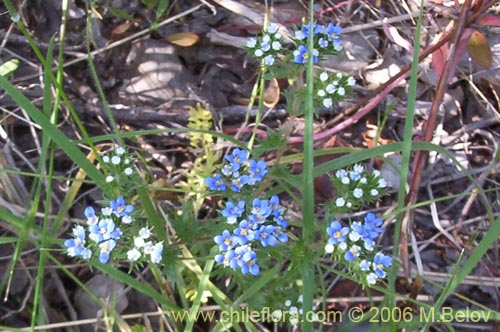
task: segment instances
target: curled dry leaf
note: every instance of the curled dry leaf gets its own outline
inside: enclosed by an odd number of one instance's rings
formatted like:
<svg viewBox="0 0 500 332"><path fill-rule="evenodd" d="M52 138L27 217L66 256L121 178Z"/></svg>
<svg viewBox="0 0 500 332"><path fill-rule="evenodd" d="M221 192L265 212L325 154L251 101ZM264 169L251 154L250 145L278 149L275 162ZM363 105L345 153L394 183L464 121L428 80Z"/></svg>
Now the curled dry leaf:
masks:
<svg viewBox="0 0 500 332"><path fill-rule="evenodd" d="M175 45L184 47L188 47L193 45L199 41L199 37L197 34L190 32L182 32L180 33L174 34L167 37L166 40L171 43Z"/></svg>
<svg viewBox="0 0 500 332"><path fill-rule="evenodd" d="M467 45L467 49L473 61L477 64L483 69L487 69L491 68L492 62L492 55L490 46L486 37L484 34L477 30L474 30L472 33Z"/></svg>
<svg viewBox="0 0 500 332"><path fill-rule="evenodd" d="M271 108L275 106L279 101L280 97L280 90L279 83L277 79L273 77L270 81L264 93L264 105L267 107Z"/></svg>

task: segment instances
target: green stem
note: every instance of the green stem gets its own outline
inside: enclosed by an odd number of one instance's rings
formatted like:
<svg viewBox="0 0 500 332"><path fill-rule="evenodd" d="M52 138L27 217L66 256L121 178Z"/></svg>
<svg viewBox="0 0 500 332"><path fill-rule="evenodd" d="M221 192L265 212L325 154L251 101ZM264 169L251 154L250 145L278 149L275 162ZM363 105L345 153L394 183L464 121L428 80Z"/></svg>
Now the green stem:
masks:
<svg viewBox="0 0 500 332"><path fill-rule="evenodd" d="M303 231L302 233L305 250L309 250L310 246L314 241L314 222L315 218L314 211L314 175L313 177L314 165L313 120L314 116L313 89L313 57L312 55L314 47L313 42L313 27L314 18L313 14L314 0L310 0L309 7L309 22L310 26L307 46L309 55L307 64L306 79L305 116L304 121L305 125L304 132L303 191L304 196L303 203ZM302 331L307 332L312 332L312 322L309 321L308 314L312 309L314 290L314 263L309 259L310 255L307 254L304 261L303 280L303 318Z"/></svg>

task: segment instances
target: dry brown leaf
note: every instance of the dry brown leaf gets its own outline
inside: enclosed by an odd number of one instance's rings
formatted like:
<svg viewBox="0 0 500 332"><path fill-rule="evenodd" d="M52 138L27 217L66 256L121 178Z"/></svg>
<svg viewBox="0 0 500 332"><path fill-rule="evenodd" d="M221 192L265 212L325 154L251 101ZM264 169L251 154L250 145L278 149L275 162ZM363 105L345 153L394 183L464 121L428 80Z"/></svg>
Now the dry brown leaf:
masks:
<svg viewBox="0 0 500 332"><path fill-rule="evenodd" d="M277 79L273 77L270 81L264 93L264 105L267 107L271 108L275 106L279 101L280 97L280 89L279 84Z"/></svg>
<svg viewBox="0 0 500 332"><path fill-rule="evenodd" d="M183 32L175 34L174 34L167 37L166 40L175 45L184 47L188 47L193 45L199 41L199 37L197 34L190 32Z"/></svg>

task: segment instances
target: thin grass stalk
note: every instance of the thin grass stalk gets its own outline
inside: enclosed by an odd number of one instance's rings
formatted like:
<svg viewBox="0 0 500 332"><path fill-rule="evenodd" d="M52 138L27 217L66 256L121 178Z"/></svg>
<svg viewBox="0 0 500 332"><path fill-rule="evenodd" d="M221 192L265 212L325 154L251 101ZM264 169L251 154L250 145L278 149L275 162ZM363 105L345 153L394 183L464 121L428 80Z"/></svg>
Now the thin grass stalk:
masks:
<svg viewBox="0 0 500 332"><path fill-rule="evenodd" d="M304 126L304 150L303 173L303 225L302 234L306 256L304 260L304 268L302 277L303 281L303 314L307 318L309 313L312 311L314 290L314 263L309 254L310 247L314 242L314 223L315 219L314 210L314 152L313 127L314 113L313 90L313 76L314 72L313 53L314 45L313 41L314 7L314 0L309 0L309 22L310 26L307 46L309 55L307 64L306 77L305 111ZM312 322L307 319L303 319L302 327L302 331L307 332L312 332Z"/></svg>
<svg viewBox="0 0 500 332"><path fill-rule="evenodd" d="M410 156L412 149L412 141L414 121L414 116L416 104L417 83L419 62L420 47L421 31L424 5L423 0L421 0L419 14L416 27L413 57L411 68L409 88L408 94L407 109L405 120L404 133L402 151L402 160L400 174L400 181L397 198L397 208L400 212L397 216L394 232L394 236L393 257L400 257L398 250L401 250L401 247L397 245L400 241L400 234L402 227L406 227L401 223L403 222L407 181L410 164ZM395 291L395 282L399 267L398 264L393 264L391 271L388 276L388 284L391 291ZM388 300L390 306L395 306L395 297L391 295Z"/></svg>

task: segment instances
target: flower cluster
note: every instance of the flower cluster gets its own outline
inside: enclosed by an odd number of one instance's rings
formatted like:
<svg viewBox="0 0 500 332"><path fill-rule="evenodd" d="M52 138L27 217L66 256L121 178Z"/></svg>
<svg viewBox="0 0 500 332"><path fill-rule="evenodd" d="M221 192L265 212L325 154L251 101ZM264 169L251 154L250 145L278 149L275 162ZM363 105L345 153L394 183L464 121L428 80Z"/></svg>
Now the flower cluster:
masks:
<svg viewBox="0 0 500 332"><path fill-rule="evenodd" d="M334 102L342 98L346 94L347 90L355 84L355 79L351 76L344 76L339 73L334 74L336 75L331 75L327 72L322 72L319 77L319 79L314 85L315 93L315 97L321 105L327 108L332 107Z"/></svg>
<svg viewBox="0 0 500 332"><path fill-rule="evenodd" d="M108 174L106 177L106 182L110 183L112 182L116 182L117 178L121 176L122 174L128 177L134 174L134 170L131 164L131 160L128 154L124 148L119 146L112 152L103 156L102 160L104 164L103 167L108 170Z"/></svg>
<svg viewBox="0 0 500 332"><path fill-rule="evenodd" d="M381 227L382 223L381 219L376 217L373 213L368 213L365 217L363 222L352 222L349 227L343 225L337 220L332 221L330 225L326 229L329 238L325 248L326 253L333 253L337 255L339 259L349 264L351 271L357 274L364 274L367 284L371 285L375 284L378 280L386 277L385 269L392 265L392 258L380 252L375 253L375 241L383 231Z"/></svg>
<svg viewBox="0 0 500 332"><path fill-rule="evenodd" d="M357 164L351 169L339 169L332 178L333 185L336 189L337 197L333 207L337 210L349 210L359 207L363 203L369 203L375 201L383 192L387 185L386 181L381 176L379 171L375 170L371 172L365 169L362 165Z"/></svg>
<svg viewBox="0 0 500 332"><path fill-rule="evenodd" d="M249 273L255 275L259 274L260 268L257 262L257 254L254 250L254 246L271 247L288 241L288 237L284 230L288 225L283 215L284 209L280 204L279 197L275 195L268 199L254 198L251 202L243 200L233 201L229 199L221 213L227 224L237 226L231 230L225 229L221 234L214 237L215 243L219 245L220 253L215 258L216 262L232 269L240 269L243 274ZM226 192L228 189L234 193L239 193L244 186L252 186L262 181L268 171L266 163L262 160L248 159L248 152L244 150L234 149L231 154L226 155L226 163L222 168L221 173L217 173L213 176L206 179L207 186L212 190Z"/></svg>
<svg viewBox="0 0 500 332"><path fill-rule="evenodd" d="M285 308L284 310L280 309L274 310L272 314L274 319L277 321L287 321L291 325L295 327L299 324L299 322L303 321L303 310L301 306L303 302L303 295L299 295L297 300L294 304L290 299L285 300L284 304ZM316 313L313 312L316 310L316 305L313 305L312 312L308 313L307 319L311 321L318 321L318 317Z"/></svg>
<svg viewBox="0 0 500 332"><path fill-rule="evenodd" d="M206 178L205 182L209 189L215 191L220 191L224 192L228 190L228 188L233 192L240 192L245 185L254 185L262 180L268 171L265 161L261 160L257 161L253 159L248 159L248 151L235 148L232 153L225 156L227 163L222 168L221 173L216 173L213 177Z"/></svg>
<svg viewBox="0 0 500 332"><path fill-rule="evenodd" d="M342 49L340 37L342 30L341 26L330 23L326 26L317 24L312 25L313 41L313 48L312 53L308 48L308 40L310 33L311 23L303 25L301 29L295 32L294 38L297 44L297 48L293 53L293 60L295 63L302 64L307 63L309 57L313 56L313 63L317 63L320 56L320 52L324 54L335 54Z"/></svg>
<svg viewBox="0 0 500 332"><path fill-rule="evenodd" d="M262 59L264 64L268 66L272 66L274 64L277 53L282 49L281 41L282 37L278 30L278 25L274 24L270 24L263 32L263 35L256 38L252 38L247 42L246 46L257 59Z"/></svg>
<svg viewBox="0 0 500 332"><path fill-rule="evenodd" d="M127 244L128 237L123 235L131 232L128 231L133 227L134 220L132 214L135 206L127 204L121 195L115 200L111 200L109 206L103 208L98 212L91 206L86 207L84 214L86 218L86 227L79 225L75 226L72 231L73 237L65 240L64 245L67 251L68 256L73 257L80 257L86 260L91 259L95 252L98 256L100 263L106 263L110 260L112 252L117 252L116 257L119 257L123 251L128 249L127 254L129 261L134 262L140 259L142 255L149 256L149 260L154 263L159 263L161 259L162 255L163 246L162 242L155 243L149 240L151 233L149 229L145 227L141 228L137 237L133 240L134 244L131 249Z"/></svg>

